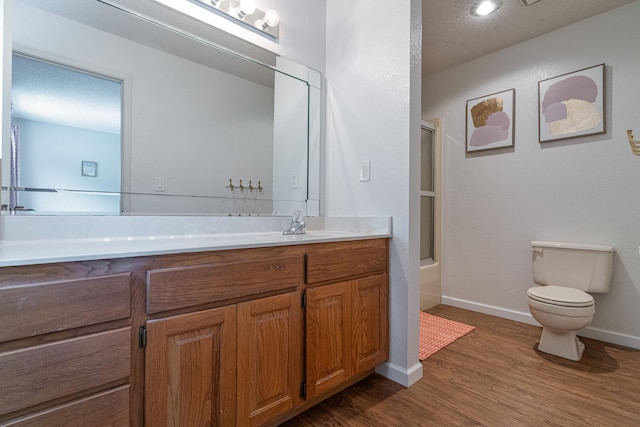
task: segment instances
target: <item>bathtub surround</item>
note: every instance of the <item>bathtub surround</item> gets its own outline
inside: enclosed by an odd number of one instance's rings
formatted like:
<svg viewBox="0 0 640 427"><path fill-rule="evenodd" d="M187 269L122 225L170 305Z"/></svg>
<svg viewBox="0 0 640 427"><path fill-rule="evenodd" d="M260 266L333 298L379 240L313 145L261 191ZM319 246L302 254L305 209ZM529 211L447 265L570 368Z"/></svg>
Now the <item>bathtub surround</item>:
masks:
<svg viewBox="0 0 640 427"><path fill-rule="evenodd" d="M579 331L579 335L640 349L640 259L638 252L640 225L640 163L629 152L626 130L636 128L640 120L638 70L640 66L636 43L640 36L640 2L636 2L428 77L423 80L423 117L441 117L443 121L443 229L442 284L443 303L537 325L527 309L526 290L533 286L531 240L544 240L607 244L615 247L613 280L609 294L595 295L596 313L591 326ZM605 134L539 144L538 139L538 81L593 66L605 63L607 127ZM515 148L482 153L465 154L464 123L464 105L466 100L513 86L517 91Z"/></svg>

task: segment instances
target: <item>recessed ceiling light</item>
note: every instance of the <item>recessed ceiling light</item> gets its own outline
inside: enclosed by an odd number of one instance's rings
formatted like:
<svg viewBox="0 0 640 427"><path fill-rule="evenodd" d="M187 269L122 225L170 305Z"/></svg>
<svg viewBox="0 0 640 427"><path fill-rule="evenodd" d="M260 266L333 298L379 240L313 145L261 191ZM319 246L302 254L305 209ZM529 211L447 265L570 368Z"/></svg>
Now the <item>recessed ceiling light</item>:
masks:
<svg viewBox="0 0 640 427"><path fill-rule="evenodd" d="M485 16L490 14L496 11L501 5L501 0L484 0L477 3L472 7L471 12L473 15L480 16Z"/></svg>

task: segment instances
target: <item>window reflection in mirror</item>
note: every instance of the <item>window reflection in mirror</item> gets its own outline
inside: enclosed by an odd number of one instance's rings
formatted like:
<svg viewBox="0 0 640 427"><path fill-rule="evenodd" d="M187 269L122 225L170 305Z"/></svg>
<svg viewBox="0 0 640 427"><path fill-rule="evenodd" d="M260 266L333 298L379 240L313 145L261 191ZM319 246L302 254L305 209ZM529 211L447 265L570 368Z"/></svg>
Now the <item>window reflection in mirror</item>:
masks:
<svg viewBox="0 0 640 427"><path fill-rule="evenodd" d="M10 176L11 182L9 210L46 214L57 213L120 214L121 160L121 82L81 70L14 53L12 60L12 94Z"/></svg>

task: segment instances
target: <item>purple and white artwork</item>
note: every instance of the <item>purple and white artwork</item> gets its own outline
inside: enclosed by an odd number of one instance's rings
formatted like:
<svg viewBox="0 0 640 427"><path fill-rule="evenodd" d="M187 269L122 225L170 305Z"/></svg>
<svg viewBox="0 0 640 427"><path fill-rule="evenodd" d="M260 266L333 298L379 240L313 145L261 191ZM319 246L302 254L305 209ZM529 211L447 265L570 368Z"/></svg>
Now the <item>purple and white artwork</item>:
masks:
<svg viewBox="0 0 640 427"><path fill-rule="evenodd" d="M515 89L510 89L505 91L469 100L466 105L466 153L472 152L514 146L514 113Z"/></svg>
<svg viewBox="0 0 640 427"><path fill-rule="evenodd" d="M596 66L545 80L539 82L539 142L546 142L589 135L605 133L604 96L604 63Z"/></svg>

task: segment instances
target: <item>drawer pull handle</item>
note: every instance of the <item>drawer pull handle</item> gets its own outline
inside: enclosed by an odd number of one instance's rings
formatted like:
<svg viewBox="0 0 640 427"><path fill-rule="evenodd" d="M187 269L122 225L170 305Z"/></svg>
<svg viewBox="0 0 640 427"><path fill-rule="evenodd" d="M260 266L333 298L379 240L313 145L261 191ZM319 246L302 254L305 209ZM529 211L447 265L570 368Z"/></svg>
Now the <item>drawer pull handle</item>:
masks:
<svg viewBox="0 0 640 427"><path fill-rule="evenodd" d="M285 271L287 269L286 265L278 264L279 265L275 265L275 269L281 271Z"/></svg>

